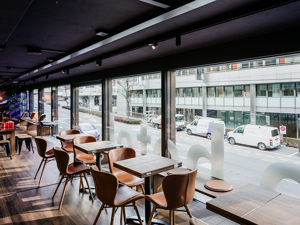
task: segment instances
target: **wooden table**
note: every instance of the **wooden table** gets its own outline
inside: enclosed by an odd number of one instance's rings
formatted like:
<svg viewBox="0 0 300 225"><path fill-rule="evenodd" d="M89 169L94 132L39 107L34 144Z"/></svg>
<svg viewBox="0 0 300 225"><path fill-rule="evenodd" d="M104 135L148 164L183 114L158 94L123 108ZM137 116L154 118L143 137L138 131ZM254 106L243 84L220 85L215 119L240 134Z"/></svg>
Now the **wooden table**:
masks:
<svg viewBox="0 0 300 225"><path fill-rule="evenodd" d="M295 198L273 191L262 188L251 184L247 184L236 189L226 195L217 198L207 202L206 207L210 210L237 222L241 224L278 224L282 225L285 224L300 224L300 199Z"/></svg>
<svg viewBox="0 0 300 225"><path fill-rule="evenodd" d="M91 135L83 134L71 134L73 135L68 135L56 136L56 138L64 142L72 142L74 138L81 136L89 136Z"/></svg>
<svg viewBox="0 0 300 225"><path fill-rule="evenodd" d="M35 119L26 118L22 118L24 119L20 119L20 126L26 126L27 131L37 131L37 136L43 136L50 135L51 133L50 131L51 127L47 126L42 126L39 121L38 123Z"/></svg>
<svg viewBox="0 0 300 225"><path fill-rule="evenodd" d="M122 148L124 146L110 141L98 141L100 142L96 142L86 143L74 145L74 149L75 148L87 154L96 154L96 164L98 167L101 172L101 153L104 153L102 152L107 151L118 148Z"/></svg>
<svg viewBox="0 0 300 225"><path fill-rule="evenodd" d="M0 135L6 134L10 134L10 139L11 151L11 155L14 156L15 156L15 129L2 129L1 127L0 131Z"/></svg>
<svg viewBox="0 0 300 225"><path fill-rule="evenodd" d="M152 194L151 185L151 176L162 172L182 166L182 162L159 156L155 155L148 155L150 154L144 156L133 158L125 160L114 162L114 166L119 169L123 170L129 173L141 178L145 178L145 194L149 195ZM145 220L147 225L150 218L151 210L151 202L145 199ZM155 224L169 224L164 221L154 219L151 221ZM137 220L137 217L129 217L128 220Z"/></svg>

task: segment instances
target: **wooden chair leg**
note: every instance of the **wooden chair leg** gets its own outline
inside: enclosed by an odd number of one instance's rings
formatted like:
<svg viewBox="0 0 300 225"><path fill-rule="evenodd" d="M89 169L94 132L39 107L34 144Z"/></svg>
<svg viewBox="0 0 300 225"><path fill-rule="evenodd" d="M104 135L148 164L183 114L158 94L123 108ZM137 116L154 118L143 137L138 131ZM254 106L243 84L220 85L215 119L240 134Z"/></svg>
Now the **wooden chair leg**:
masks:
<svg viewBox="0 0 300 225"><path fill-rule="evenodd" d="M121 207L120 218L120 225L124 224L123 223L123 207ZM126 225L126 224L125 223L125 225Z"/></svg>
<svg viewBox="0 0 300 225"><path fill-rule="evenodd" d="M140 225L143 225L143 223L140 216L136 203L137 202L133 202L133 205L135 209L138 219L139 219ZM152 219L152 218L151 217L151 219Z"/></svg>
<svg viewBox="0 0 300 225"><path fill-rule="evenodd" d="M34 178L35 180L41 167L44 161L44 158L43 158L40 164L35 176Z"/></svg>
<svg viewBox="0 0 300 225"><path fill-rule="evenodd" d="M173 225L172 220L173 219L172 214L172 210L169 210L169 225Z"/></svg>
<svg viewBox="0 0 300 225"><path fill-rule="evenodd" d="M82 187L82 191L85 192L84 183L83 184L82 174L80 174L80 178Z"/></svg>
<svg viewBox="0 0 300 225"><path fill-rule="evenodd" d="M112 207L112 210L111 221L110 225L113 225L114 223L115 209L115 207Z"/></svg>
<svg viewBox="0 0 300 225"><path fill-rule="evenodd" d="M156 209L156 205L153 205L153 207L149 220L147 225L151 225L151 222L154 215Z"/></svg>
<svg viewBox="0 0 300 225"><path fill-rule="evenodd" d="M105 204L103 202L98 213L93 224L93 225L97 225L96 224L102 211Z"/></svg>
<svg viewBox="0 0 300 225"><path fill-rule="evenodd" d="M172 219L173 225L175 225L175 210L172 210Z"/></svg>
<svg viewBox="0 0 300 225"><path fill-rule="evenodd" d="M90 195L90 196L92 200L93 202L94 200L93 195L91 190L87 177L85 172L84 175L89 191Z"/></svg>
<svg viewBox="0 0 300 225"><path fill-rule="evenodd" d="M143 185L144 184L140 185L143 193L145 196L145 191Z"/></svg>
<svg viewBox="0 0 300 225"><path fill-rule="evenodd" d="M33 145L32 138L30 139L31 147L34 154L34 152Z"/></svg>
<svg viewBox="0 0 300 225"><path fill-rule="evenodd" d="M124 223L126 225L127 223L126 212L125 207L123 207L123 211Z"/></svg>
<svg viewBox="0 0 300 225"><path fill-rule="evenodd" d="M39 182L39 184L40 186L41 182L43 175L44 171L47 161L47 159L45 159L43 168Z"/></svg>
<svg viewBox="0 0 300 225"><path fill-rule="evenodd" d="M67 175L64 188L61 199L60 204L58 209L60 210L60 208L61 208L65 193L69 178L69 176Z"/></svg>
<svg viewBox="0 0 300 225"><path fill-rule="evenodd" d="M188 215L189 215L190 218L192 218L192 215L189 208L187 204L184 205L186 206L184 206L186 210Z"/></svg>
<svg viewBox="0 0 300 225"><path fill-rule="evenodd" d="M62 175L57 187L52 198L53 201L54 199L54 198L62 181L64 177L64 175Z"/></svg>

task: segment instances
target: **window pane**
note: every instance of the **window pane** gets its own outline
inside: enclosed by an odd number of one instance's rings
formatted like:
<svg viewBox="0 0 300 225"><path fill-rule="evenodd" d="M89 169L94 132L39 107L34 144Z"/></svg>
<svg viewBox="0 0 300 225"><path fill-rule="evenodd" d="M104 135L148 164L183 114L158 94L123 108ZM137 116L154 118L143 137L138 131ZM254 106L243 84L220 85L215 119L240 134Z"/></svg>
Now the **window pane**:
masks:
<svg viewBox="0 0 300 225"><path fill-rule="evenodd" d="M65 85L67 86L58 86L58 119L57 124L58 122L58 133L63 130L69 130L70 128L70 85Z"/></svg>
<svg viewBox="0 0 300 225"><path fill-rule="evenodd" d="M243 86L241 85L237 86L234 86L234 97L243 97Z"/></svg>
<svg viewBox="0 0 300 225"><path fill-rule="evenodd" d="M179 88L178 91L179 89L178 96L179 97L184 97L184 88Z"/></svg>
<svg viewBox="0 0 300 225"><path fill-rule="evenodd" d="M245 85L245 88L244 95L246 98L250 98L250 93L251 95L250 89L250 85Z"/></svg>
<svg viewBox="0 0 300 225"><path fill-rule="evenodd" d="M44 97L43 101L44 107L44 113L46 116L45 120L47 121L51 121L51 89L50 87L48 88L44 88Z"/></svg>
<svg viewBox="0 0 300 225"><path fill-rule="evenodd" d="M300 97L300 83L296 83L296 91L297 97Z"/></svg>
<svg viewBox="0 0 300 225"><path fill-rule="evenodd" d="M266 92L267 86L268 85L257 85L257 96L267 96L267 90Z"/></svg>
<svg viewBox="0 0 300 225"><path fill-rule="evenodd" d="M244 125L250 124L251 123L250 120L251 119L250 116L250 112L245 111L244 113L243 111L243 121Z"/></svg>
<svg viewBox="0 0 300 225"><path fill-rule="evenodd" d="M38 111L38 89L34 89L33 93L34 91L34 104L33 111L36 112L35 117L37 120L39 118Z"/></svg>
<svg viewBox="0 0 300 225"><path fill-rule="evenodd" d="M216 97L223 97L223 87L216 87Z"/></svg>
<svg viewBox="0 0 300 225"><path fill-rule="evenodd" d="M192 95L191 88L185 88L184 92L185 90L185 97L192 97Z"/></svg>
<svg viewBox="0 0 300 225"><path fill-rule="evenodd" d="M293 83L291 84L282 84L282 96L294 96L294 85Z"/></svg>
<svg viewBox="0 0 300 225"><path fill-rule="evenodd" d="M225 87L225 97L233 97L233 87Z"/></svg>
<svg viewBox="0 0 300 225"><path fill-rule="evenodd" d="M198 88L200 89L200 93L199 97L202 97L202 87Z"/></svg>
<svg viewBox="0 0 300 225"><path fill-rule="evenodd" d="M234 129L234 111L226 111L225 127L228 129Z"/></svg>
<svg viewBox="0 0 300 225"><path fill-rule="evenodd" d="M199 92L199 88L192 88L192 97L199 97L200 93Z"/></svg>
<svg viewBox="0 0 300 225"><path fill-rule="evenodd" d="M208 97L215 97L215 88L213 87L209 87L208 90Z"/></svg>
<svg viewBox="0 0 300 225"><path fill-rule="evenodd" d="M268 97L280 97L280 84L269 84L268 87Z"/></svg>
<svg viewBox="0 0 300 225"><path fill-rule="evenodd" d="M235 128L240 126L243 125L244 125L243 118L243 112L241 111L236 111L235 114Z"/></svg>

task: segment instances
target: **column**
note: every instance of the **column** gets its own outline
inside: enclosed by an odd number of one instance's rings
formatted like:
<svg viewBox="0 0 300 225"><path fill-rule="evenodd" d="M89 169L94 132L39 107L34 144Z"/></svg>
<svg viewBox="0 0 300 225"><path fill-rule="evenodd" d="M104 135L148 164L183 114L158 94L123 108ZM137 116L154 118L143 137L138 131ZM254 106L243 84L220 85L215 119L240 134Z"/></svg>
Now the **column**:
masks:
<svg viewBox="0 0 300 225"><path fill-rule="evenodd" d="M45 101L44 96L44 89L42 88L43 89L38 89L38 118L37 116L38 120L43 113L44 115L44 105Z"/></svg>
<svg viewBox="0 0 300 225"><path fill-rule="evenodd" d="M204 86L202 88L202 115L203 117L207 117L207 88L208 87Z"/></svg>
<svg viewBox="0 0 300 225"><path fill-rule="evenodd" d="M143 92L143 110L144 118L146 118L146 89L144 89Z"/></svg>
<svg viewBox="0 0 300 225"><path fill-rule="evenodd" d="M51 121L54 122L56 121L55 125L52 129L52 135L58 135L58 103L58 87L56 86L51 88Z"/></svg>
<svg viewBox="0 0 300 225"><path fill-rule="evenodd" d="M32 112L34 111L34 91L32 88L30 91L29 89L29 94L28 98L29 102L29 109L28 109L30 114Z"/></svg>
<svg viewBox="0 0 300 225"><path fill-rule="evenodd" d="M252 125L256 125L256 85L254 84L250 84L250 113L251 123Z"/></svg>
<svg viewBox="0 0 300 225"><path fill-rule="evenodd" d="M112 124L110 124L110 113L113 113L112 108L112 96L113 92L112 85L112 80L110 79L103 79L102 82L102 141L108 140L112 141L114 140L110 138L110 129L113 130L114 130L114 125L112 120Z"/></svg>
<svg viewBox="0 0 300 225"><path fill-rule="evenodd" d="M70 110L70 116L71 120L70 129L74 129L79 130L79 87L77 87L73 85L71 85L71 91L70 89L71 98L71 102L70 100L71 105Z"/></svg>

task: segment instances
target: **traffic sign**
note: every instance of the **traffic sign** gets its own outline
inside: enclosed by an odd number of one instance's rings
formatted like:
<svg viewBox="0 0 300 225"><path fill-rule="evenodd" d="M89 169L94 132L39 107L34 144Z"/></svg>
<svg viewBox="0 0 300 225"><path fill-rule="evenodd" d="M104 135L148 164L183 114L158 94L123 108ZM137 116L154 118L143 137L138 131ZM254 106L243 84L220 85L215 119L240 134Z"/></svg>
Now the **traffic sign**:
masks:
<svg viewBox="0 0 300 225"><path fill-rule="evenodd" d="M154 118L157 118L158 116L159 115L154 115Z"/></svg>
<svg viewBox="0 0 300 225"><path fill-rule="evenodd" d="M280 133L282 134L286 134L286 126L280 126Z"/></svg>
<svg viewBox="0 0 300 225"><path fill-rule="evenodd" d="M199 116L195 116L195 120L199 120Z"/></svg>

